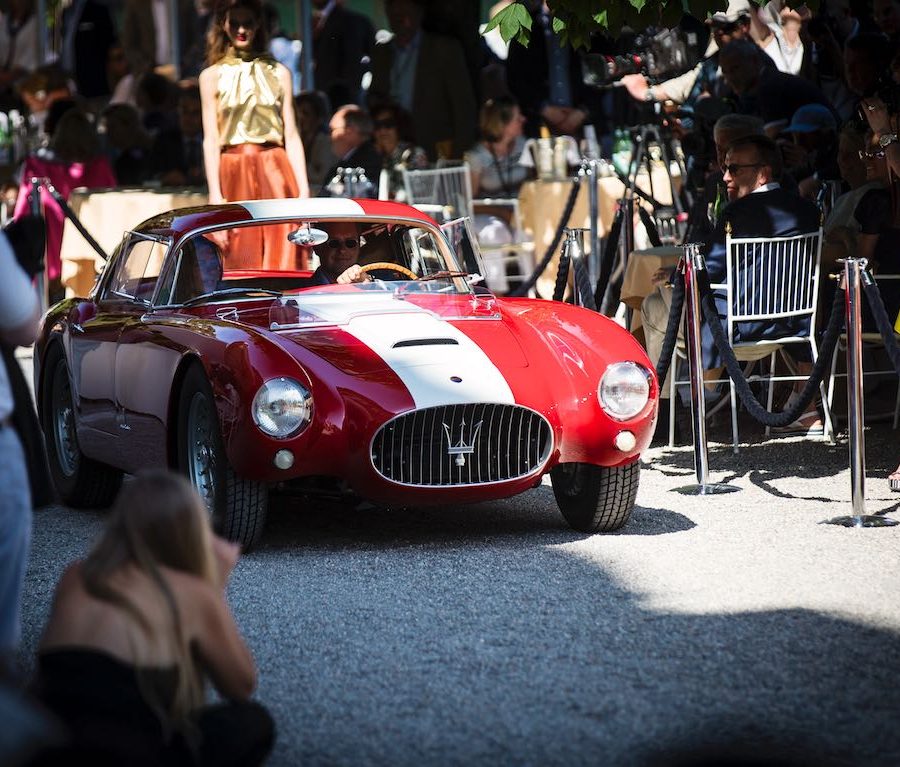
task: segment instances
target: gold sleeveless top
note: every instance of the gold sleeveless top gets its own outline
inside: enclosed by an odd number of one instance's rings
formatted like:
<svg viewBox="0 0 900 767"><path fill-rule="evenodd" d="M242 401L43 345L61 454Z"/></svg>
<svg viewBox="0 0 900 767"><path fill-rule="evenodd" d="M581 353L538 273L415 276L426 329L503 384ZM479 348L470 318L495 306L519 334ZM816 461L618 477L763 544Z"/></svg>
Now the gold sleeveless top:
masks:
<svg viewBox="0 0 900 767"><path fill-rule="evenodd" d="M282 118L283 92L277 74L277 61L267 54L254 54L246 57L238 56L232 50L218 64L219 79L217 91L219 142L222 147L251 143L258 144L269 143L284 145L284 127Z"/></svg>

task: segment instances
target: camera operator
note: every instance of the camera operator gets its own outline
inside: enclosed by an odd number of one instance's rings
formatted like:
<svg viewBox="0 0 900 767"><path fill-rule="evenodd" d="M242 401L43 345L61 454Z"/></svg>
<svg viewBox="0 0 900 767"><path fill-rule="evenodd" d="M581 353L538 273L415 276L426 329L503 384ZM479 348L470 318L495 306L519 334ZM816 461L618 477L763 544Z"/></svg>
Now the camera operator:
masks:
<svg viewBox="0 0 900 767"><path fill-rule="evenodd" d="M711 43L705 58L688 72L655 85L650 85L643 74L624 75L620 81L634 99L644 102L671 101L679 105L691 106L700 99L707 96L723 98L729 95L730 91L723 78L718 62L718 51L731 41L750 37L750 5L748 0L729 0L728 9L715 13L709 20L715 45Z"/></svg>

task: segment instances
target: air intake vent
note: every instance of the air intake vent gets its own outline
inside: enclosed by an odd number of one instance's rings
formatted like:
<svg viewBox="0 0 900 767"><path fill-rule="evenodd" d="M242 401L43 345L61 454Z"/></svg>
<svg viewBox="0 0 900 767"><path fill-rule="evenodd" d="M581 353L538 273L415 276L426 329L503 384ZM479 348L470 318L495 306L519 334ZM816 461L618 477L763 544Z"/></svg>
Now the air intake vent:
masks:
<svg viewBox="0 0 900 767"><path fill-rule="evenodd" d="M424 346L437 345L458 345L458 340L451 338L423 338L419 339L411 339L399 341L393 344L393 348Z"/></svg>
<svg viewBox="0 0 900 767"><path fill-rule="evenodd" d="M520 478L536 472L546 463L552 449L552 433L549 423L538 413L521 406L480 403L426 408L402 415L386 423L373 438L371 453L374 468L389 481L414 486L453 486L495 483Z"/></svg>

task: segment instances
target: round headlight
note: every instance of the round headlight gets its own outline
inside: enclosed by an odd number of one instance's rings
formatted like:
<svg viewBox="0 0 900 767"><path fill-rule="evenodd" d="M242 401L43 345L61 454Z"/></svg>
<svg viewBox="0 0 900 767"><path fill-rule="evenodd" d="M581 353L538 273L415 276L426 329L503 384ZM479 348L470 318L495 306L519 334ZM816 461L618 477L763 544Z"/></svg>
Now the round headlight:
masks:
<svg viewBox="0 0 900 767"><path fill-rule="evenodd" d="M266 381L257 392L252 403L252 415L257 426L264 434L281 439L294 435L310 422L312 411L312 395L303 385L292 379L281 377Z"/></svg>
<svg viewBox="0 0 900 767"><path fill-rule="evenodd" d="M598 387L598 397L604 411L611 417L617 420L628 420L643 410L649 399L651 375L647 369L633 362L621 362L610 365L604 374Z"/></svg>

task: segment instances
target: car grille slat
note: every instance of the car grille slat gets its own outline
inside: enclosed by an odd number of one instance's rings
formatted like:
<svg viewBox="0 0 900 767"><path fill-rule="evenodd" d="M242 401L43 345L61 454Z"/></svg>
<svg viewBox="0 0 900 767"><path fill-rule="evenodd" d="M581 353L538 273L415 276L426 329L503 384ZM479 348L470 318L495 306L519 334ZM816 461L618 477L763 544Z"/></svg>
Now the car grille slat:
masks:
<svg viewBox="0 0 900 767"><path fill-rule="evenodd" d="M461 405L447 405L420 409L394 418L379 429L371 442L371 460L376 471L388 480L399 484L430 487L486 484L507 481L530 475L540 469L548 460L552 447L552 431L548 422L539 414L522 406L490 403L474 403Z"/></svg>

